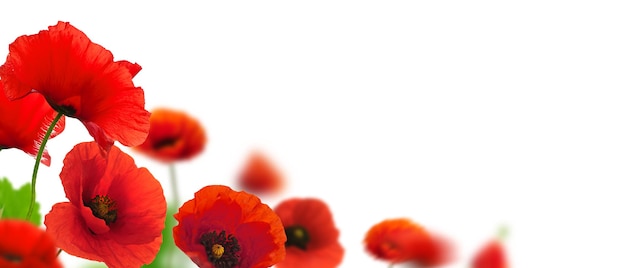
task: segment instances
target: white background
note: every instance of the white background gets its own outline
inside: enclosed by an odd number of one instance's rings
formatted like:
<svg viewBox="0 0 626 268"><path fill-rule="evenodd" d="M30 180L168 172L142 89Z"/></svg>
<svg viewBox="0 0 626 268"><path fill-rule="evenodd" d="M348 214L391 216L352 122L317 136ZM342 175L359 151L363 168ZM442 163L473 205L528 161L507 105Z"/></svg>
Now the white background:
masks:
<svg viewBox="0 0 626 268"><path fill-rule="evenodd" d="M318 1L221 1L204 4L188 1L104 1L97 5L85 1L5 2L0 7L0 55L8 54L8 45L21 35L37 33L60 20L72 23L97 43L112 51L117 60L126 59L144 66L134 82L145 90L147 110L160 106L183 109L199 118L209 132L209 145L200 157L177 165L183 201L191 198L195 191L208 184L232 184L251 148L263 149L290 180L283 195L263 200L272 206L287 197L319 197L331 206L346 252L342 267L387 267L363 252L363 234L375 223L392 217L409 217L456 242L458 261L447 267L467 267L471 255L504 224L511 230L507 243L513 268L565 267L626 267L624 248L626 244L624 180L626 156L626 6L619 1ZM53 165L40 168L37 189L44 214L55 203L66 200L58 177L65 154L78 142L93 140L77 120L68 118L65 132L48 143ZM19 185L30 180L34 159L17 150L0 151L0 173ZM138 165L148 167L169 194L167 167L123 148L134 156ZM65 253L61 256L68 267L78 267L79 260Z"/></svg>

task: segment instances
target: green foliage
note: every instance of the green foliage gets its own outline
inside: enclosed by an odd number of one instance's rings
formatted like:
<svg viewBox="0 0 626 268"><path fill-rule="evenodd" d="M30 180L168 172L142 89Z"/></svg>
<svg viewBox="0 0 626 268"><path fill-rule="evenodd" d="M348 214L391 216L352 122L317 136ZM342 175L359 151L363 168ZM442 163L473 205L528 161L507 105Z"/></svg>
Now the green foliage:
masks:
<svg viewBox="0 0 626 268"><path fill-rule="evenodd" d="M180 257L180 253L174 243L172 230L176 222L173 216L178 210L178 207L168 206L167 212L166 216L165 227L162 233L163 235L163 241L160 249L154 261L150 264L142 266L145 268L165 268L176 267L172 265L179 262L175 261Z"/></svg>
<svg viewBox="0 0 626 268"><path fill-rule="evenodd" d="M0 180L0 218L15 219L26 219L30 203L31 193L31 184L27 183L18 189L14 189L12 183L5 177ZM41 226L41 219L40 206L38 202L35 202L34 209L29 221L37 226Z"/></svg>

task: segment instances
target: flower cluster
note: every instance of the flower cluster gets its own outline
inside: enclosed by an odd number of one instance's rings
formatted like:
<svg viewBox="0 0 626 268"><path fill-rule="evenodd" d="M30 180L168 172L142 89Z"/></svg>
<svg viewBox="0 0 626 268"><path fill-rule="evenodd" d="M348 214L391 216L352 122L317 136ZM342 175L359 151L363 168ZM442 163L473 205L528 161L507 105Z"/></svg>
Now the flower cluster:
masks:
<svg viewBox="0 0 626 268"><path fill-rule="evenodd" d="M63 267L57 255L64 252L73 256L102 263L109 267L179 267L183 261L176 254L185 254L188 261L200 267L218 268L251 267L337 267L342 264L346 250L340 241L340 229L334 219L330 204L317 197L287 197L272 208L261 199L262 195L277 195L285 192L286 177L269 157L259 151L252 151L234 181L239 190L227 185L207 185L198 190L193 198L179 204L175 163L197 157L204 151L208 142L208 135L200 120L180 110L166 107L146 111L143 88L135 85L133 79L143 69L139 64L124 60L115 60L110 51L92 41L69 22L60 22L35 34L19 36L9 47L9 53L4 64L0 65L0 150L17 149L35 158L32 178L25 191L14 191L9 183L0 185L0 193L10 193L21 198L0 198L0 267ZM453 261L455 249L452 241L407 218L394 218L375 223L364 235L362 252L390 264L409 263L423 267L445 266ZM36 183L39 164L50 166L52 154L46 150L46 141L63 134L66 120L80 120L94 141L76 142L66 155L58 177L67 199L54 204L40 227L36 198ZM471 262L472 268L508 268L503 240L494 238L479 251ZM132 155L117 146L115 142L171 167L171 195L167 199L160 181L146 168L137 166Z"/></svg>

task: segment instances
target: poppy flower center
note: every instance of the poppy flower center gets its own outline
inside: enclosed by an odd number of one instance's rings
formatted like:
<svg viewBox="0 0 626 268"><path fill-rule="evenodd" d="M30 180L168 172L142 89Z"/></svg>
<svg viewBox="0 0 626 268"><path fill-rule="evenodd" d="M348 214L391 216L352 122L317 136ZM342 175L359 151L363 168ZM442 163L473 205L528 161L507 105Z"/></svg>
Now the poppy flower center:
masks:
<svg viewBox="0 0 626 268"><path fill-rule="evenodd" d="M156 150L158 150L164 147L168 147L174 145L178 140L178 139L173 137L169 137L167 138L161 139L154 143L153 148Z"/></svg>
<svg viewBox="0 0 626 268"><path fill-rule="evenodd" d="M54 102L47 98L46 99L48 103L52 108L58 112L71 117L75 115L77 111L73 106L67 105L61 105Z"/></svg>
<svg viewBox="0 0 626 268"><path fill-rule="evenodd" d="M209 261L217 268L231 268L238 265L240 257L238 253L240 249L237 239L232 234L226 235L225 231L221 231L218 235L216 231L214 231L203 234L200 239L200 243L204 246Z"/></svg>
<svg viewBox="0 0 626 268"><path fill-rule="evenodd" d="M287 240L285 244L287 246L295 246L303 250L306 250L306 246L310 239L309 235L305 228L301 226L291 226L286 228L285 227L286 237L287 235Z"/></svg>
<svg viewBox="0 0 626 268"><path fill-rule="evenodd" d="M10 263L20 263L22 262L22 258L19 256L9 253L4 253L0 255L0 257L1 257L5 260Z"/></svg>
<svg viewBox="0 0 626 268"><path fill-rule="evenodd" d="M98 218L103 219L106 223L108 225L115 222L117 217L117 207L115 202L107 196L96 195L86 206L90 207L94 216Z"/></svg>

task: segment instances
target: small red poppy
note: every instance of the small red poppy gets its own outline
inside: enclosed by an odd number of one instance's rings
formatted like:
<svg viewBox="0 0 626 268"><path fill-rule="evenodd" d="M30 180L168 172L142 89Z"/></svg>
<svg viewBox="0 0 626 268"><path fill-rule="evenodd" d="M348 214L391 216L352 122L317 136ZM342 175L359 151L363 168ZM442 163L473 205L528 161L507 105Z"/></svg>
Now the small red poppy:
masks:
<svg viewBox="0 0 626 268"><path fill-rule="evenodd" d="M201 124L197 119L182 111L166 108L157 108L152 111L150 119L150 130L147 138L144 143L133 148L137 151L163 162L168 163L176 161L189 159L196 156L203 151L207 142L207 136L205 131Z"/></svg>
<svg viewBox="0 0 626 268"><path fill-rule="evenodd" d="M412 262L416 262L422 267L434 267L446 264L450 262L452 258L451 246L448 241L427 231L424 227L406 218L398 218L396 219L388 219L378 223L371 227L366 234L364 241L366 251L373 255L377 259L388 261L391 263Z"/></svg>
<svg viewBox="0 0 626 268"><path fill-rule="evenodd" d="M0 149L17 148L32 156L36 156L40 147L43 138L56 113L46 102L45 98L38 94L33 94L18 100L10 101L3 92L2 87L2 83L0 83ZM52 138L58 135L64 130L65 124L64 118L61 118L56 124L50 136ZM51 162L49 153L45 149L40 162L48 166Z"/></svg>
<svg viewBox="0 0 626 268"><path fill-rule="evenodd" d="M180 208L178 213L174 215L179 224L173 228L174 240L177 246L190 257L190 259L200 267L207 268L223 268L246 267L252 268L269 267L284 259L286 236L281 220L271 208L261 202L257 196L244 192L237 192L226 186L212 185L203 188L196 192L194 198L184 203Z"/></svg>
<svg viewBox="0 0 626 268"><path fill-rule="evenodd" d="M477 253L472 260L472 268L508 268L508 263L506 253L503 244L498 240L494 239L485 244Z"/></svg>
<svg viewBox="0 0 626 268"><path fill-rule="evenodd" d="M275 194L281 191L284 185L284 179L283 175L274 164L269 160L267 156L258 151L252 151L249 156L237 180L238 184L243 190L257 194Z"/></svg>
<svg viewBox="0 0 626 268"><path fill-rule="evenodd" d="M7 268L58 268L63 267L57 257L57 249L51 237L43 230L27 221L14 219L4 219L0 221L0 267Z"/></svg>
<svg viewBox="0 0 626 268"><path fill-rule="evenodd" d="M108 151L115 141L127 146L135 146L145 141L149 128L149 113L144 108L144 93L142 89L134 86L132 79L141 69L139 65L124 61L114 61L111 52L90 40L83 32L66 22L60 22L37 34L19 36L9 47L9 53L5 62L0 68L0 74L6 95L11 101L35 92L41 93L52 107L65 115L79 119L98 143L103 150Z"/></svg>
<svg viewBox="0 0 626 268"><path fill-rule="evenodd" d="M344 249L339 242L339 231L336 227L330 209L326 203L319 199L315 198L291 198L281 202L274 210L282 220L287 237L286 248L286 256L284 260L276 265L276 267L283 268L307 268L305 267L325 268L338 267L342 261L344 254Z"/></svg>
<svg viewBox="0 0 626 268"><path fill-rule="evenodd" d="M166 202L161 185L147 169L137 167L131 157L114 145L106 157L101 154L96 142L78 143L66 156L60 176L69 202L57 203L46 216L44 222L47 227L47 232L54 237L59 247L69 254L83 258L103 262L109 267L139 267L152 261L155 257L161 244L166 212Z"/></svg>

